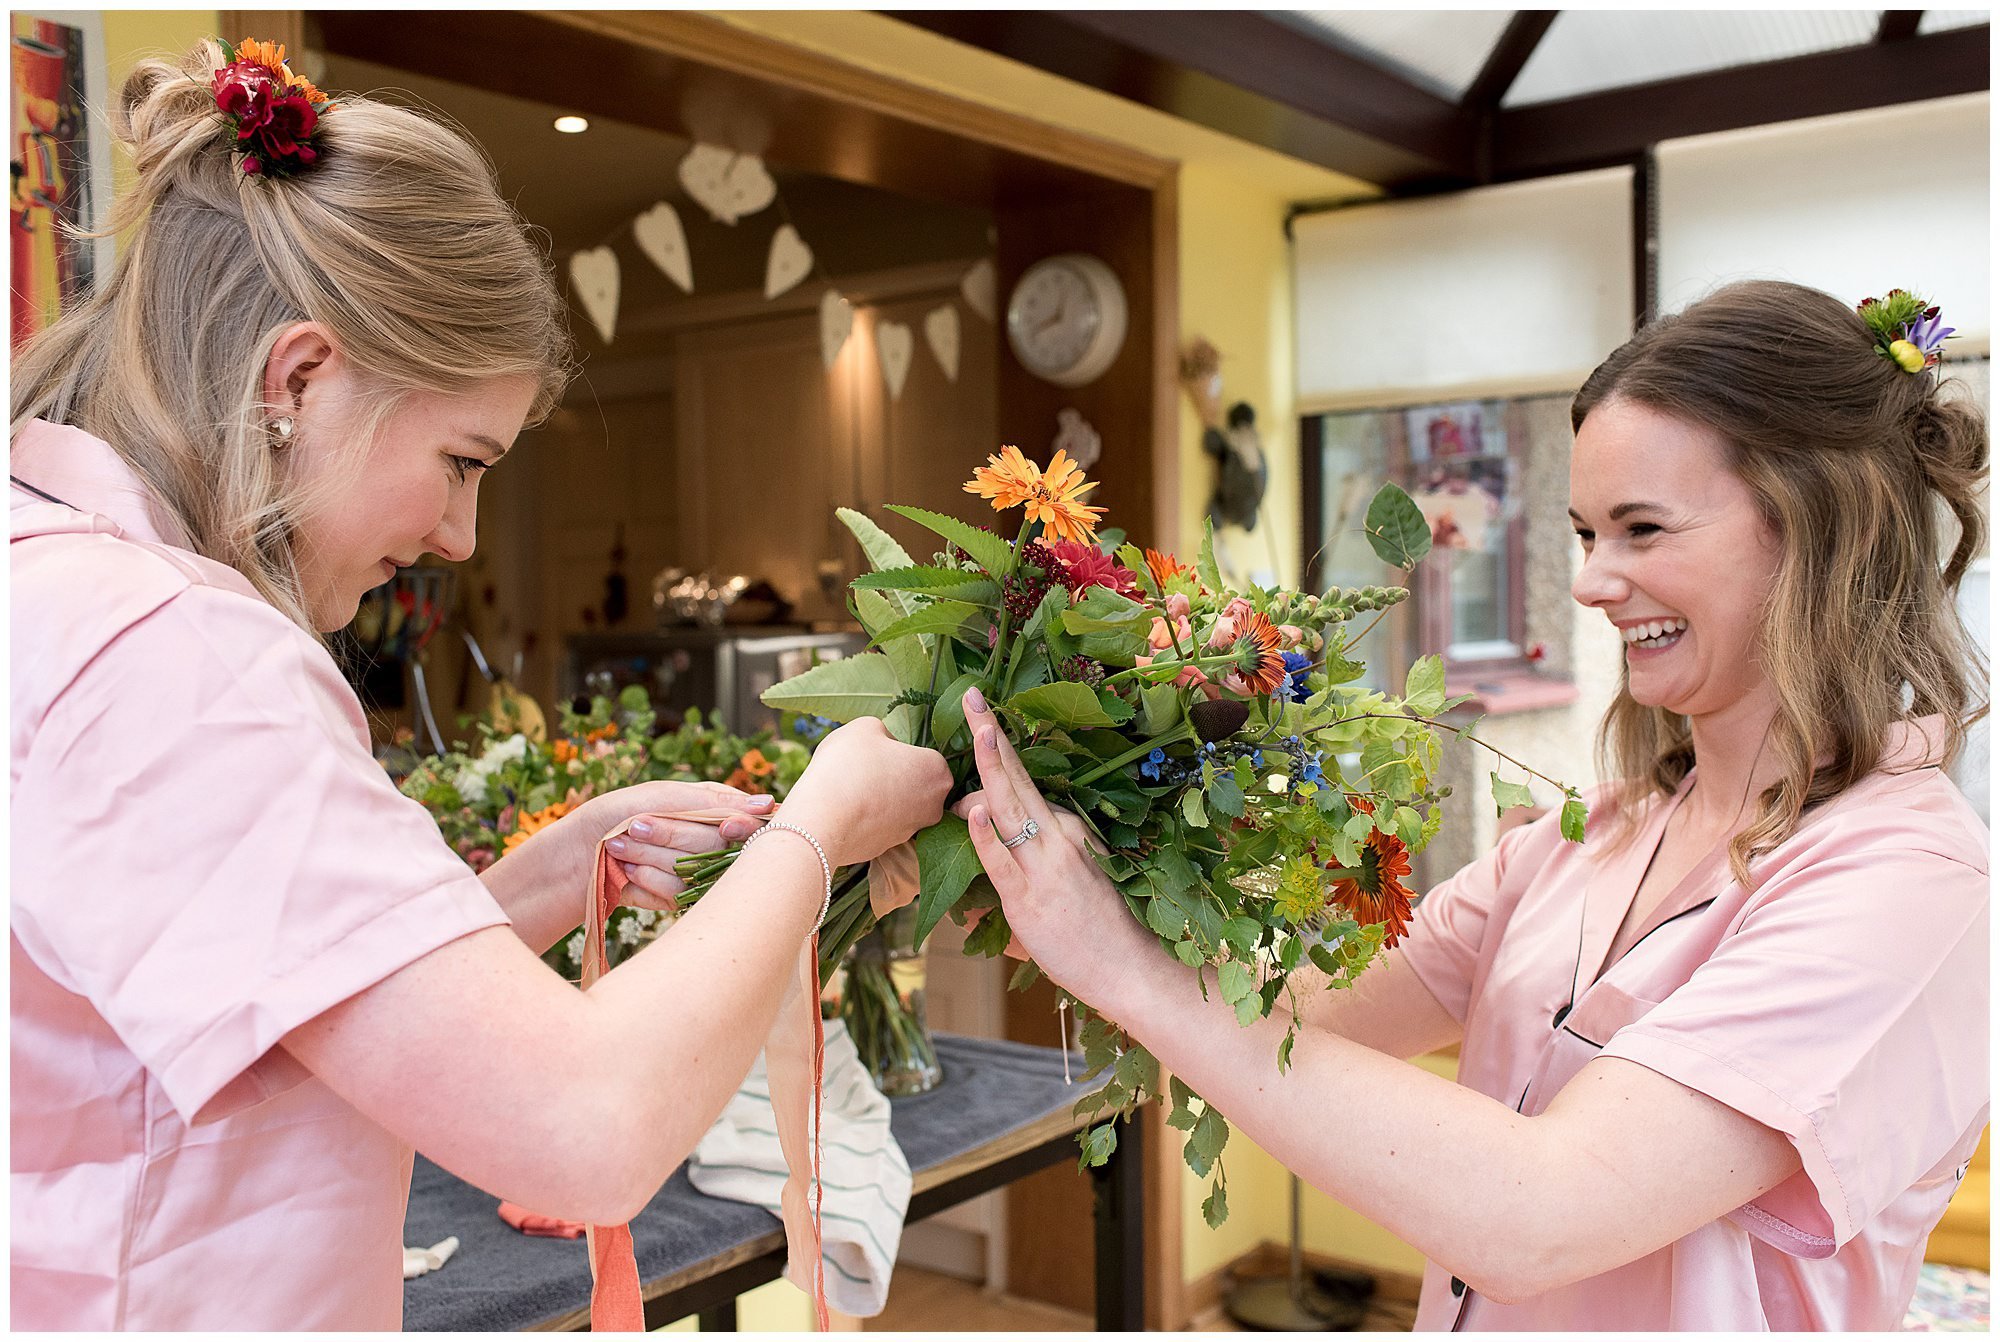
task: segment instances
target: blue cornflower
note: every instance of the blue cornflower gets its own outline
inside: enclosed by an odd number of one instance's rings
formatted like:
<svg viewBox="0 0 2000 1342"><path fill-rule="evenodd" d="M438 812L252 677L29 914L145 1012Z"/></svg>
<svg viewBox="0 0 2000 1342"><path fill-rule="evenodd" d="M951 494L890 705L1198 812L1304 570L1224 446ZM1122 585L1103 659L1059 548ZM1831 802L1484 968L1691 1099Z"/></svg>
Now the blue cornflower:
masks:
<svg viewBox="0 0 2000 1342"><path fill-rule="evenodd" d="M1264 765L1263 751L1259 748L1253 750L1252 757L1253 768L1262 769Z"/></svg>
<svg viewBox="0 0 2000 1342"><path fill-rule="evenodd" d="M1311 658L1305 653L1295 650L1283 652L1282 657L1286 678L1281 689L1282 695L1291 702L1302 703L1308 696L1306 681L1306 671L1312 664Z"/></svg>
<svg viewBox="0 0 2000 1342"><path fill-rule="evenodd" d="M1324 777L1321 763L1324 751L1313 751L1295 774L1294 783L1320 783Z"/></svg>
<svg viewBox="0 0 2000 1342"><path fill-rule="evenodd" d="M1151 780L1158 781L1161 775L1161 767L1167 757L1163 748L1155 747L1138 767L1141 775Z"/></svg>

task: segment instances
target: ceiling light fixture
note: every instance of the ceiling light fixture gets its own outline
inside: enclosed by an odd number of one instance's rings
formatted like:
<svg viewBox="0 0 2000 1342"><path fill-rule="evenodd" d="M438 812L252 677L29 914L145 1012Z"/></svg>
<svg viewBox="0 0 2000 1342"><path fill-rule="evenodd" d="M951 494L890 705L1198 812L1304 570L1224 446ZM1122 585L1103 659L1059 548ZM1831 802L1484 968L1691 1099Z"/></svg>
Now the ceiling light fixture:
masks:
<svg viewBox="0 0 2000 1342"><path fill-rule="evenodd" d="M588 120L584 117L572 115L564 115L556 118L553 123L554 129L560 132L570 134L579 134L587 130L589 126Z"/></svg>

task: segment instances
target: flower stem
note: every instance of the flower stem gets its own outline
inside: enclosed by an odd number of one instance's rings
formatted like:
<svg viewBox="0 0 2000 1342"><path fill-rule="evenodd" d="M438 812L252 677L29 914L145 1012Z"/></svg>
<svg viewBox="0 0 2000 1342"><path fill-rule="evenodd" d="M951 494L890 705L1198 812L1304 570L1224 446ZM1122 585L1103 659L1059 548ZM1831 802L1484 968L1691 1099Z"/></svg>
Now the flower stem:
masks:
<svg viewBox="0 0 2000 1342"><path fill-rule="evenodd" d="M1086 785L1150 754L1153 749L1188 739L1193 739L1192 725L1184 721L1173 728L1150 738L1115 758L1076 777L1073 781L1076 785Z"/></svg>

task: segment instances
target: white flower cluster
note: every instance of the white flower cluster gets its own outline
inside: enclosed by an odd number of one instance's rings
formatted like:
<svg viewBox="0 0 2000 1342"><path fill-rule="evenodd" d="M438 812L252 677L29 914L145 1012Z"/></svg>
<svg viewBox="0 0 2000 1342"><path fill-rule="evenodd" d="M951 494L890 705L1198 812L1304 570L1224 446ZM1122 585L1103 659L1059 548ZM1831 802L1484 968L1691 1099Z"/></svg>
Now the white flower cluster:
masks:
<svg viewBox="0 0 2000 1342"><path fill-rule="evenodd" d="M487 799L489 779L507 763L524 759L529 744L525 735L517 733L489 745L479 758L457 772L452 781L453 786L467 806L479 804Z"/></svg>

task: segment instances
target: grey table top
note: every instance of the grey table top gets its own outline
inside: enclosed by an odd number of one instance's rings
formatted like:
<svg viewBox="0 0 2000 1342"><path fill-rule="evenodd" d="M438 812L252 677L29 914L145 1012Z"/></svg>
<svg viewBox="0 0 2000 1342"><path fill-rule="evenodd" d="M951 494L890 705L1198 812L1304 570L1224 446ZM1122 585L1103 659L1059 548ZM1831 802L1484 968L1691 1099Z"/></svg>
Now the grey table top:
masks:
<svg viewBox="0 0 2000 1342"><path fill-rule="evenodd" d="M525 1236L508 1226L496 1215L499 1199L459 1180L419 1155L416 1161L403 1242L422 1247L456 1235L461 1247L443 1269L404 1283L406 1331L498 1331L531 1328L588 1305L591 1279L583 1241ZM1087 1083L1065 1084L1062 1051L1004 1041L940 1035L935 1040L945 1080L931 1092L893 1101L891 1125L921 1191L966 1156L1028 1129L1066 1125L1068 1110L1093 1087ZM682 1169L676 1172L631 1226L640 1276L646 1283L690 1271L779 1230L778 1218L756 1206L707 1197L695 1190ZM1080 1076L1081 1064L1072 1054L1071 1067Z"/></svg>

